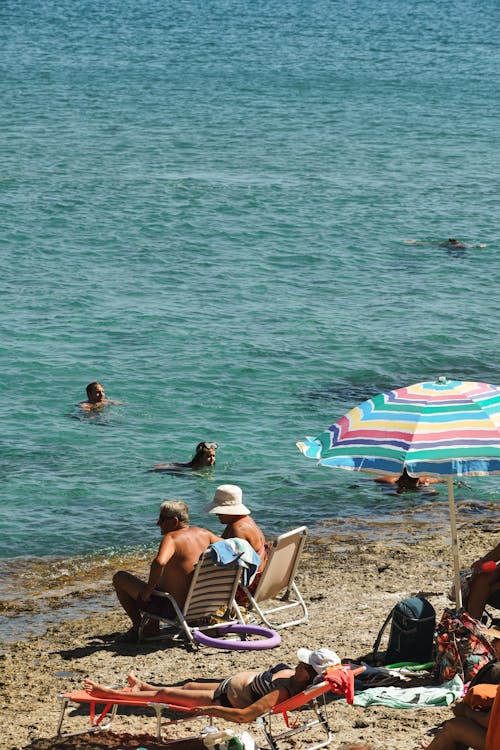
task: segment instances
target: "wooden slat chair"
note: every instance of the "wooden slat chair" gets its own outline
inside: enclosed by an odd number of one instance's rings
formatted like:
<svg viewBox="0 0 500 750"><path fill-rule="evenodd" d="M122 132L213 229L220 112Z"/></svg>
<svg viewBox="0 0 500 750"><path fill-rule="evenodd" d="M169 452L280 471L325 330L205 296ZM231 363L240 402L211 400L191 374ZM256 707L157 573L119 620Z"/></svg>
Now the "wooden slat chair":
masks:
<svg viewBox="0 0 500 750"><path fill-rule="evenodd" d="M235 621L244 623L241 612L235 601L236 590L240 581L241 569L237 561L221 566L215 565L209 548L203 552L196 564L184 606L180 607L173 596L167 592L155 591L152 596L164 598L170 602L175 612L175 618L143 612L138 635L140 640L149 640L143 636L145 627L152 619L160 622L160 634L153 639L165 637L177 640L183 640L192 648L199 648L193 636L193 629L196 628L204 632L216 629L221 622Z"/></svg>

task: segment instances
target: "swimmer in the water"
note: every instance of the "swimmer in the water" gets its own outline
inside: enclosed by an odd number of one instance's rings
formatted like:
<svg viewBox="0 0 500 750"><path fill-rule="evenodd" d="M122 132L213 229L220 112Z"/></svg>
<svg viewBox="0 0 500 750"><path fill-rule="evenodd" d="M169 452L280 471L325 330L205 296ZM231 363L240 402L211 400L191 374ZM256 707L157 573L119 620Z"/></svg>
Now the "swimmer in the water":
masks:
<svg viewBox="0 0 500 750"><path fill-rule="evenodd" d="M439 243L439 247L447 248L452 249L464 249L468 246L466 244L455 238L449 238L445 241Z"/></svg>
<svg viewBox="0 0 500 750"><path fill-rule="evenodd" d="M91 411L99 409L106 405L115 404L120 404L121 402L109 399L106 398L104 389L101 383L95 381L90 383L86 386L87 400L79 403L78 406L85 411Z"/></svg>
<svg viewBox="0 0 500 750"><path fill-rule="evenodd" d="M217 443L204 441L199 443L196 447L194 456L189 462L183 463L176 462L168 463L160 463L156 464L148 471L158 472L175 473L187 470L194 471L209 467L215 466L216 457Z"/></svg>
<svg viewBox="0 0 500 750"><path fill-rule="evenodd" d="M406 467L404 467L401 475L385 476L377 477L374 481L381 483L389 484L397 486L397 492L401 493L415 490L424 489L433 484L444 481L443 479L435 477L430 477L426 476L420 477L413 477L408 474Z"/></svg>
<svg viewBox="0 0 500 750"><path fill-rule="evenodd" d="M474 244L467 243L455 238L448 238L447 240L438 242L412 239L404 240L404 244L417 245L435 245L451 251L462 250L469 248L484 248L488 246L486 243Z"/></svg>

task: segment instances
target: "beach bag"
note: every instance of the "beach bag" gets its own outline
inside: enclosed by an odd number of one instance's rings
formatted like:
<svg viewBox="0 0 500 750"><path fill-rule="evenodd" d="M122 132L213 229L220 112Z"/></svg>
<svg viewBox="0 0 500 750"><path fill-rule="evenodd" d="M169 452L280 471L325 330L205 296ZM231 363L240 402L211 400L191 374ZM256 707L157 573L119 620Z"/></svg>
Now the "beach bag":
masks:
<svg viewBox="0 0 500 750"><path fill-rule="evenodd" d="M400 601L396 604L388 615L379 632L373 648L373 657L376 662L382 636L389 622L391 623L388 645L382 664L397 664L402 662L427 663L433 659L433 648L436 618L435 611L431 603L423 597L412 597Z"/></svg>
<svg viewBox="0 0 500 750"><path fill-rule="evenodd" d="M434 677L438 682L448 681L458 674L465 684L473 679L484 665L495 659L495 652L480 623L463 610L457 611L445 609L437 628L435 666L433 672Z"/></svg>

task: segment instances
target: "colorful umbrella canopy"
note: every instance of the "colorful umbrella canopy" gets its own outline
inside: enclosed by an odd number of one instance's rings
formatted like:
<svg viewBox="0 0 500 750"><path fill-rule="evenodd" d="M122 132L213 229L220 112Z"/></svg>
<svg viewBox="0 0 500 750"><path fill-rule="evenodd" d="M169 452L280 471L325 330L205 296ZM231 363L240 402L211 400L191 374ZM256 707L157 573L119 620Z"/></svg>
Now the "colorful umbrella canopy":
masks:
<svg viewBox="0 0 500 750"><path fill-rule="evenodd" d="M382 393L354 408L316 438L309 438L296 444L305 455L315 459L322 465L385 475L400 475L405 467L410 476L434 475L448 477L448 495L451 519L456 591L460 592L460 574L452 480L454 476L500 474L500 389L491 384L450 380L441 376L437 381L420 383L403 388ZM461 603L458 595L457 606Z"/></svg>

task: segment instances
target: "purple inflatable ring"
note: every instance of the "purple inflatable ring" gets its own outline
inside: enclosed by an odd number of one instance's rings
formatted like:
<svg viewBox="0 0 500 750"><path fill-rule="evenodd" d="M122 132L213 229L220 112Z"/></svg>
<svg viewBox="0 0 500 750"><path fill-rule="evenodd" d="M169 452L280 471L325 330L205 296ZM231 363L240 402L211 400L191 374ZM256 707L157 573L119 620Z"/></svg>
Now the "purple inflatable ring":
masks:
<svg viewBox="0 0 500 750"><path fill-rule="evenodd" d="M255 635L262 636L263 640L237 640L211 637L197 629L192 632L194 640L199 644L215 648L239 650L266 649L277 647L281 642L281 637L279 633L268 628L257 625L249 624L230 623L227 625L222 625L217 629L219 633L223 635L232 633L240 635L240 639L247 635Z"/></svg>

